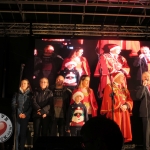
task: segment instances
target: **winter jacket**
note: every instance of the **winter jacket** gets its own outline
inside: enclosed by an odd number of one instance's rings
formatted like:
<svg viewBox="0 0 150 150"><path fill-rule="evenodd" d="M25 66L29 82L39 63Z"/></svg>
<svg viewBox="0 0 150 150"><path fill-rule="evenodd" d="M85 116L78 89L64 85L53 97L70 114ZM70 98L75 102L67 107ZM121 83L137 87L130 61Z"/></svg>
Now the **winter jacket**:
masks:
<svg viewBox="0 0 150 150"><path fill-rule="evenodd" d="M43 90L42 89L38 89L34 92L33 101L33 117L42 117L43 114L49 115L50 107L50 101L53 95L51 91L47 88ZM40 108L40 111L41 115L38 115L37 112Z"/></svg>
<svg viewBox="0 0 150 150"><path fill-rule="evenodd" d="M26 115L26 117L30 118L31 110L32 112L32 99L33 95L31 91L28 89L24 94L21 89L20 89L18 93L16 93L13 97L11 107L12 105L12 112L14 115L17 110L17 113L18 117L21 113Z"/></svg>

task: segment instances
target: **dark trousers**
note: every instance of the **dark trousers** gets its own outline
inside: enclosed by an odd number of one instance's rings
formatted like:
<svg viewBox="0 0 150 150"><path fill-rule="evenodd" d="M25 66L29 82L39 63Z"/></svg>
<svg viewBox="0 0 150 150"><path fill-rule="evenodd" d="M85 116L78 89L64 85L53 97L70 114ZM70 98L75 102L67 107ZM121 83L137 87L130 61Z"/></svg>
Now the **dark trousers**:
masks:
<svg viewBox="0 0 150 150"><path fill-rule="evenodd" d="M64 126L65 123L64 118L54 118L52 122L51 135L53 136L57 136L57 128L58 130L59 136L64 136L65 130L65 124Z"/></svg>
<svg viewBox="0 0 150 150"><path fill-rule="evenodd" d="M48 116L44 118L40 117L37 117L33 118L33 122L34 134L33 142L35 143L37 139L40 135L43 136L47 136L48 134L49 124L49 120L50 120L49 116Z"/></svg>
<svg viewBox="0 0 150 150"><path fill-rule="evenodd" d="M79 127L71 126L70 128L71 136L80 136L80 133L81 127Z"/></svg>
<svg viewBox="0 0 150 150"><path fill-rule="evenodd" d="M26 139L26 135L27 127L29 119L28 118L20 119L22 118L17 118L17 122L16 127L17 125L16 130L17 128L16 133L16 150L18 150L18 145L20 148L20 150L24 150L24 147Z"/></svg>
<svg viewBox="0 0 150 150"><path fill-rule="evenodd" d="M144 117L142 118L143 128L143 144L144 150L149 150L150 148L150 118Z"/></svg>

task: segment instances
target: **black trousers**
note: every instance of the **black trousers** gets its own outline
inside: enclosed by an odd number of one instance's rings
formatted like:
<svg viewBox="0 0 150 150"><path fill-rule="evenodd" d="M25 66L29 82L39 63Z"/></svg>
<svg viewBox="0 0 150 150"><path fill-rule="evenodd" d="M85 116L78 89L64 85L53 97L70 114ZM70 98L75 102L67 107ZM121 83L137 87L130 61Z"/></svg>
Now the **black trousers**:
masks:
<svg viewBox="0 0 150 150"><path fill-rule="evenodd" d="M57 136L57 132L58 130L59 136L64 136L65 132L65 122L64 118L54 118L52 121L51 134L51 136Z"/></svg>
<svg viewBox="0 0 150 150"><path fill-rule="evenodd" d="M143 129L143 144L144 150L150 150L150 118L144 117L142 117Z"/></svg>
<svg viewBox="0 0 150 150"><path fill-rule="evenodd" d="M16 130L17 128L16 133L17 131L16 138L16 150L18 150L18 145L20 148L20 150L24 150L24 147L26 139L26 135L27 127L29 119L30 118L23 118L25 119L19 118L17 118L17 122L16 126L17 124Z"/></svg>
<svg viewBox="0 0 150 150"><path fill-rule="evenodd" d="M41 117L37 117L33 118L33 122L34 134L33 142L35 143L37 139L40 135L43 136L47 136L48 134L49 125L50 117L48 116L44 118Z"/></svg>
<svg viewBox="0 0 150 150"><path fill-rule="evenodd" d="M80 133L81 127L79 127L71 126L70 128L71 136L80 136Z"/></svg>

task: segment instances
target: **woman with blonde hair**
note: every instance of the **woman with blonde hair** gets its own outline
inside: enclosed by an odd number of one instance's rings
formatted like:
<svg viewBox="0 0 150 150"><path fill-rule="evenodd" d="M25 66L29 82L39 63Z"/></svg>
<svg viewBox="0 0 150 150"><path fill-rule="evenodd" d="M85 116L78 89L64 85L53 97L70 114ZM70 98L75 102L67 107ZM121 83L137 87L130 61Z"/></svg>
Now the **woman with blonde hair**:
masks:
<svg viewBox="0 0 150 150"><path fill-rule="evenodd" d="M40 79L40 88L35 91L33 99L33 120L34 136L34 144L35 142L40 135L41 133L41 136L47 136L49 125L49 121L50 117L49 119L50 104L50 100L53 95L51 91L48 89L49 85L48 79L44 77Z"/></svg>
<svg viewBox="0 0 150 150"><path fill-rule="evenodd" d="M27 79L23 79L21 82L19 90L19 92L15 94L15 95L12 100L12 114L16 116L14 122L15 120L15 130L16 134L15 141L15 145L16 149L14 150L18 150L18 146L20 143L20 150L24 150L24 148L26 137L26 133L28 122L29 121L32 108L31 106L32 102L31 100L32 98L32 93L29 81Z"/></svg>
<svg viewBox="0 0 150 150"><path fill-rule="evenodd" d="M77 89L82 91L83 95L84 93L84 98L81 102L86 106L87 110L87 111L89 118L96 116L97 116L97 111L98 107L96 99L93 91L89 86L90 81L90 77L87 75L82 75L80 79L79 84ZM72 95L73 95L76 90L74 90Z"/></svg>

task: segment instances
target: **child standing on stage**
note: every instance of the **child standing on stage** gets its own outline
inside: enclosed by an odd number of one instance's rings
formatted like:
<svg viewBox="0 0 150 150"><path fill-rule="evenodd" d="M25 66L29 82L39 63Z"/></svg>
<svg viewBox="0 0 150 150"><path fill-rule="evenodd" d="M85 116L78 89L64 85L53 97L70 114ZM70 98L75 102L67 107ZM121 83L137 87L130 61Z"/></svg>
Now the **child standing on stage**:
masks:
<svg viewBox="0 0 150 150"><path fill-rule="evenodd" d="M72 98L74 101L74 103L70 105L69 109L68 110L67 116L66 127L66 131L71 133L71 136L80 136L80 132L81 128L85 123L88 119L87 109L86 109L85 105L80 102L84 99L84 96L82 92L78 90L73 94Z"/></svg>

